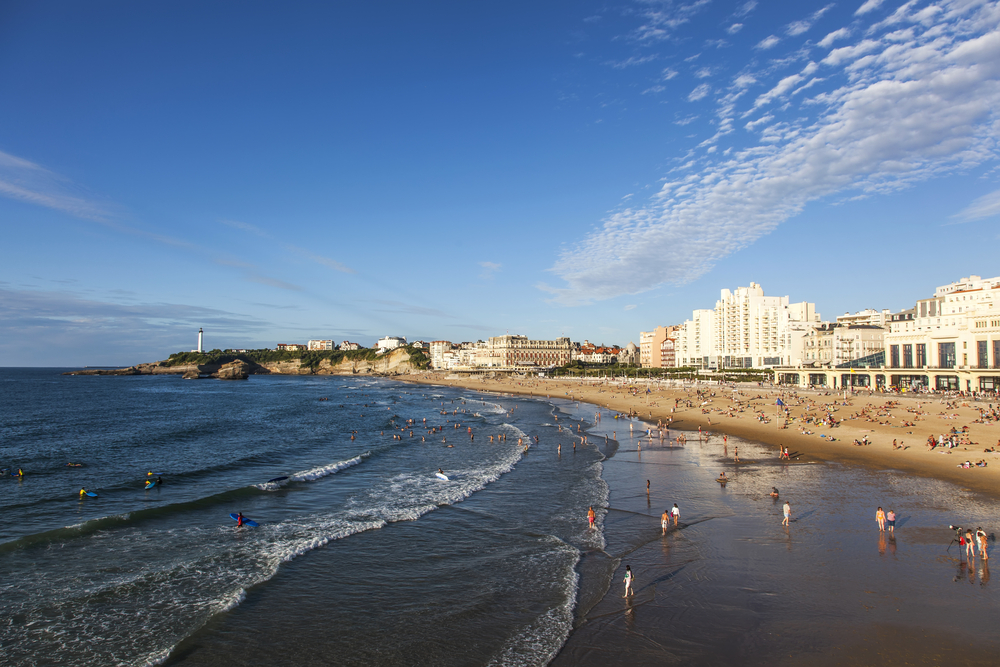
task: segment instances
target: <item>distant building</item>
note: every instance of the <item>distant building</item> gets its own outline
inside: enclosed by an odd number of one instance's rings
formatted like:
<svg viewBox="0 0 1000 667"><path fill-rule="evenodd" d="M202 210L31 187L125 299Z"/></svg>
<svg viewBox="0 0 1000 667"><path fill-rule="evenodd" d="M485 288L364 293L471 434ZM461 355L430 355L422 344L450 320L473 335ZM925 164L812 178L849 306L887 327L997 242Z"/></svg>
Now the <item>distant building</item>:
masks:
<svg viewBox="0 0 1000 667"><path fill-rule="evenodd" d="M837 324L844 325L867 325L881 327L887 327L890 321L891 315L891 311L887 309L880 311L869 309L858 312L852 315L847 313L836 318Z"/></svg>
<svg viewBox="0 0 1000 667"><path fill-rule="evenodd" d="M630 365L634 366L638 365L640 352L638 347L631 340L628 345L622 350L618 358L618 363L624 365Z"/></svg>
<svg viewBox="0 0 1000 667"><path fill-rule="evenodd" d="M447 363L446 354L450 355L453 345L450 341L433 341L429 343L429 353L432 369L444 369L448 367Z"/></svg>
<svg viewBox="0 0 1000 667"><path fill-rule="evenodd" d="M664 326L656 326L653 331L640 332L640 342L639 346L640 356L640 366L644 368L661 368L661 346L664 340L668 339L668 327Z"/></svg>
<svg viewBox="0 0 1000 667"><path fill-rule="evenodd" d="M815 327L804 335L801 359L802 364L816 366L835 366L857 360L884 350L884 328L870 325L846 325L825 323Z"/></svg>
<svg viewBox="0 0 1000 667"><path fill-rule="evenodd" d="M381 354L406 345L406 341L405 337L386 336L378 340L376 345L379 354Z"/></svg>
<svg viewBox="0 0 1000 667"><path fill-rule="evenodd" d="M276 349L278 351L304 351L308 349L306 345L298 344L277 344Z"/></svg>
<svg viewBox="0 0 1000 667"><path fill-rule="evenodd" d="M660 347L660 368L673 368L677 366L676 359L676 346L675 341L671 338L667 338L662 343Z"/></svg>
<svg viewBox="0 0 1000 667"><path fill-rule="evenodd" d="M308 350L333 350L335 347L333 340L309 340L308 343Z"/></svg>
<svg viewBox="0 0 1000 667"><path fill-rule="evenodd" d="M342 351L353 351L361 349L361 347L359 344L344 340L338 348Z"/></svg>
<svg viewBox="0 0 1000 667"><path fill-rule="evenodd" d="M566 365L571 359L572 343L568 337L563 337L552 340L535 340L519 335L504 335L506 336L490 337L487 345L481 348L478 357L480 366L504 367L531 366L545 367Z"/></svg>
<svg viewBox="0 0 1000 667"><path fill-rule="evenodd" d="M408 344L415 349L424 350L429 350L429 343L422 341L414 341Z"/></svg>

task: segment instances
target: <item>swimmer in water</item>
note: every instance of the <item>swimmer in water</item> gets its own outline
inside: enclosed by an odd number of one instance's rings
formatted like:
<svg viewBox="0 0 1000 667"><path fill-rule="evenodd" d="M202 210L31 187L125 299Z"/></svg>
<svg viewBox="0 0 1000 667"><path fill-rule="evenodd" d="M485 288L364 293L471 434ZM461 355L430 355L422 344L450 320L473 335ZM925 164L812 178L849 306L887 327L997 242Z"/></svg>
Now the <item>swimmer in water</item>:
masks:
<svg viewBox="0 0 1000 667"><path fill-rule="evenodd" d="M79 495L81 499L85 497L87 493L86 489L85 488L81 488Z"/></svg>

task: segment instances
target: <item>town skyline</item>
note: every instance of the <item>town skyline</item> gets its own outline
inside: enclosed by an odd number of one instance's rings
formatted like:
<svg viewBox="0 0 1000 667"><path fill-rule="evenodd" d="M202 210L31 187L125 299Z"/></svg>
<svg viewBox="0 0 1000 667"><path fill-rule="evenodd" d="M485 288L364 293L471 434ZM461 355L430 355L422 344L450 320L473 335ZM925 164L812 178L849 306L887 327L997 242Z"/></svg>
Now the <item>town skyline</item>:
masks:
<svg viewBox="0 0 1000 667"><path fill-rule="evenodd" d="M624 345L655 324L682 323L694 309L711 307L720 291L758 283L769 293L814 303L826 318L866 309L897 311L961 276L1000 274L995 252L1000 208L996 115L1000 102L1000 6L995 2L857 0L851 3L627 2L516 4L500 7L304 5L278 10L263 3L225 6L10 2L1 11L0 83L13 102L0 110L0 197L0 366L129 365L193 347L190 331L200 328L233 349L320 338L366 342L388 335L464 341L511 333Z"/></svg>

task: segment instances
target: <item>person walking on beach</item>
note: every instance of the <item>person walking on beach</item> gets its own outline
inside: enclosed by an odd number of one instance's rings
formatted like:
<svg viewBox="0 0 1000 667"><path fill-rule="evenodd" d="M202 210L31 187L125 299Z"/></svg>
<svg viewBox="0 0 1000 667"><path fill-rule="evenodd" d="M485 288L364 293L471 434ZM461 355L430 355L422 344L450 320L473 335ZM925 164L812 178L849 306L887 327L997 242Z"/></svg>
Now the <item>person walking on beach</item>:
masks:
<svg viewBox="0 0 1000 667"><path fill-rule="evenodd" d="M589 528L594 530L595 525L596 515L591 505L588 511L588 518Z"/></svg>
<svg viewBox="0 0 1000 667"><path fill-rule="evenodd" d="M661 516L661 522L662 534L665 535L670 521L670 514L668 510L664 510Z"/></svg>
<svg viewBox="0 0 1000 667"><path fill-rule="evenodd" d="M633 589L633 585L634 579L632 572L629 565L627 565L624 580L625 589L625 593L623 597L627 598L634 593Z"/></svg>
<svg viewBox="0 0 1000 667"><path fill-rule="evenodd" d="M890 533L894 533L894 528L896 519L896 515L894 510L890 509L886 516L886 522Z"/></svg>
<svg viewBox="0 0 1000 667"><path fill-rule="evenodd" d="M879 527L880 532L883 532L885 529L885 514L882 507L878 507L876 514L876 521Z"/></svg>
<svg viewBox="0 0 1000 667"><path fill-rule="evenodd" d="M966 554L969 559L975 559L975 545L973 537L972 529L967 529L964 537L965 541L966 550Z"/></svg>
<svg viewBox="0 0 1000 667"><path fill-rule="evenodd" d="M678 524L679 518L679 509L677 503L674 503L671 510L671 514L675 528Z"/></svg>
<svg viewBox="0 0 1000 667"><path fill-rule="evenodd" d="M783 517L782 526L789 526L791 510L790 503L787 499L783 507Z"/></svg>
<svg viewBox="0 0 1000 667"><path fill-rule="evenodd" d="M987 543L988 539L987 535L983 529L979 527L976 532L976 538L978 543L980 555L983 560L988 560L987 547Z"/></svg>

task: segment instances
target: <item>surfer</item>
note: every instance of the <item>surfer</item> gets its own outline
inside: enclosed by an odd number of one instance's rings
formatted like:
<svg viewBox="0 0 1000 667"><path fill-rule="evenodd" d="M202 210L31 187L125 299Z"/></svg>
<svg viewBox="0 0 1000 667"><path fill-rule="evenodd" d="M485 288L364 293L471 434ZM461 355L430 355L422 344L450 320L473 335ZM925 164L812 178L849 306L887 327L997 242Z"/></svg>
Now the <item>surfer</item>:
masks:
<svg viewBox="0 0 1000 667"><path fill-rule="evenodd" d="M163 483L162 477L160 476L158 476L156 480L156 482L158 485L162 485Z"/></svg>
<svg viewBox="0 0 1000 667"><path fill-rule="evenodd" d="M444 475L443 471L440 467L438 470L438 474L443 475Z"/></svg>
<svg viewBox="0 0 1000 667"><path fill-rule="evenodd" d="M85 488L81 488L79 492L79 495L82 500L87 494L87 490Z"/></svg>
<svg viewBox="0 0 1000 667"><path fill-rule="evenodd" d="M242 514L242 512L238 512L236 519L237 523L237 528L242 527L244 524L244 517Z"/></svg>

